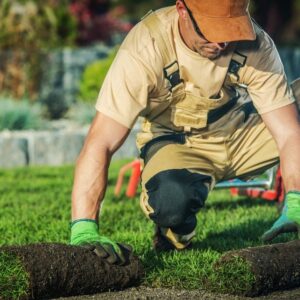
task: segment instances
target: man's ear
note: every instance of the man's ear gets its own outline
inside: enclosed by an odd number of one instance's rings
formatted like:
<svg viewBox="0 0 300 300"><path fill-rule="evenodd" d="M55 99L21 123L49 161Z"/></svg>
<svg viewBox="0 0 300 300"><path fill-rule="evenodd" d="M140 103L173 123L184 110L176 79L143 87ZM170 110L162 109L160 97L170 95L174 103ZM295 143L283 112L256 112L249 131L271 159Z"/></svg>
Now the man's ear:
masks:
<svg viewBox="0 0 300 300"><path fill-rule="evenodd" d="M187 20L188 16L188 14L186 8L184 4L181 0L177 0L176 3L176 8L179 15L181 19L186 20Z"/></svg>

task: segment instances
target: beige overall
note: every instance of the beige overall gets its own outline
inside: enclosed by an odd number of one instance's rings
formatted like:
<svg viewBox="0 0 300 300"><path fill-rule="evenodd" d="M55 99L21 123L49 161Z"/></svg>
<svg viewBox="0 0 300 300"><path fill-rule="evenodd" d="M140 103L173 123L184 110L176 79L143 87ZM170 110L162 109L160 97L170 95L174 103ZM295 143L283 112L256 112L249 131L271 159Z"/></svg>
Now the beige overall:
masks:
<svg viewBox="0 0 300 300"><path fill-rule="evenodd" d="M192 82L184 82L177 78L176 71L180 70L172 41L166 39L155 13L152 13L142 20L149 29L161 52L165 67L165 76L170 86L169 94L164 99L150 100L148 109L146 113L142 131L137 138L137 145L142 150L146 143L158 137L177 134L184 135L184 141L178 143L166 140L159 141L147 149L142 177L141 207L147 216L154 211L149 204L145 183L157 173L167 170L184 168L197 173L210 176L211 180L208 184L208 189L212 189L216 182L233 178L248 178L261 172L278 162L278 152L275 142L259 116L253 109L248 93L238 86L238 73L228 71L224 76L224 81L220 83L220 93L214 99L201 96L200 91ZM169 228L162 228L163 234L179 249L185 248L195 234L194 232L184 236L173 233ZM230 69L232 61L237 62L239 66L243 66L243 56L236 52L239 44L232 43L224 61ZM226 107L230 106L221 117L214 118L214 114L218 109ZM247 112L251 106L252 110ZM205 74L201 76L210 76Z"/></svg>

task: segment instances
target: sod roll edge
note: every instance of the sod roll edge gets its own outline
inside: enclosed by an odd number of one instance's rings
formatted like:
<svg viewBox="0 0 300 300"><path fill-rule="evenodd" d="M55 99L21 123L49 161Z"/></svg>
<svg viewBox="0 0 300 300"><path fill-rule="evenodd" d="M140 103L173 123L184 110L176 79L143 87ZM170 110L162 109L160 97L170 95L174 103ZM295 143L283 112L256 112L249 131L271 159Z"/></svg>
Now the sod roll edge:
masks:
<svg viewBox="0 0 300 300"><path fill-rule="evenodd" d="M82 247L59 244L32 244L21 246L9 246L0 248L0 267L2 271L0 274L0 299L43 299L66 296L71 296L98 293L111 290L121 290L127 287L138 285L144 274L143 267L140 261L137 257L133 256L128 264L124 266L110 265L104 260L98 257L91 251Z"/></svg>
<svg viewBox="0 0 300 300"><path fill-rule="evenodd" d="M212 284L214 289L227 293L248 296L252 297L269 293L273 291L300 287L300 241L296 240L290 242L249 248L227 252L221 256L214 266L214 273L217 278L212 278Z"/></svg>

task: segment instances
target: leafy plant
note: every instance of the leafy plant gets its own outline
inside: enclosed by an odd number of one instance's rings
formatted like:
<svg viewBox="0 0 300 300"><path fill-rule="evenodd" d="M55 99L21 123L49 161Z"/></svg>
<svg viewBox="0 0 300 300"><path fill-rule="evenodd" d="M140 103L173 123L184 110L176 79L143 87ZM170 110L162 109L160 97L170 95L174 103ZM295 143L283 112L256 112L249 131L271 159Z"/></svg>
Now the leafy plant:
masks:
<svg viewBox="0 0 300 300"><path fill-rule="evenodd" d="M41 103L46 109L46 116L51 119L58 119L64 116L68 110L69 108L69 104L65 99L65 91L60 89L53 89L46 95L42 97L41 98Z"/></svg>
<svg viewBox="0 0 300 300"><path fill-rule="evenodd" d="M87 102L94 103L108 71L114 59L116 54L116 50L113 50L108 56L107 58L96 61L92 63L86 67L83 73L82 79L80 83L79 94L80 100Z"/></svg>
<svg viewBox="0 0 300 300"><path fill-rule="evenodd" d="M0 102L0 130L8 129L13 130L36 129L42 127L42 116L41 118L42 112L40 107L36 104L32 105L27 100L19 101L14 101L10 99L2 99Z"/></svg>
<svg viewBox="0 0 300 300"><path fill-rule="evenodd" d="M35 98L37 95L41 78L42 66L45 63L47 51L56 47L69 46L73 45L76 37L76 24L75 20L69 12L67 0L59 1L40 1L2 0L0 6L0 90L5 91L10 91L14 97L21 98L27 95L31 98Z"/></svg>

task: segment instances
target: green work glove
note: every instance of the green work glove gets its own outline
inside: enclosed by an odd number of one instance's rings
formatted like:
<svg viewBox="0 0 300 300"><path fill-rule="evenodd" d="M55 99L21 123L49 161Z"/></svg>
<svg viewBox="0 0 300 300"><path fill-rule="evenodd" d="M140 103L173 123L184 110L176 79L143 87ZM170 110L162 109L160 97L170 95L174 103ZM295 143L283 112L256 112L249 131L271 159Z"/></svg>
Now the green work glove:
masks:
<svg viewBox="0 0 300 300"><path fill-rule="evenodd" d="M97 222L93 220L87 219L81 219L71 222L71 245L83 246L93 252L98 256L105 259L108 263L113 264L126 265L124 264L128 263L132 253L132 250L130 246L112 241L108 238L99 234L99 230Z"/></svg>
<svg viewBox="0 0 300 300"><path fill-rule="evenodd" d="M291 191L286 194L285 199L284 206L281 215L269 230L265 232L261 238L263 242L271 241L280 234L290 232L298 232L298 236L300 239L300 192L296 191Z"/></svg>

